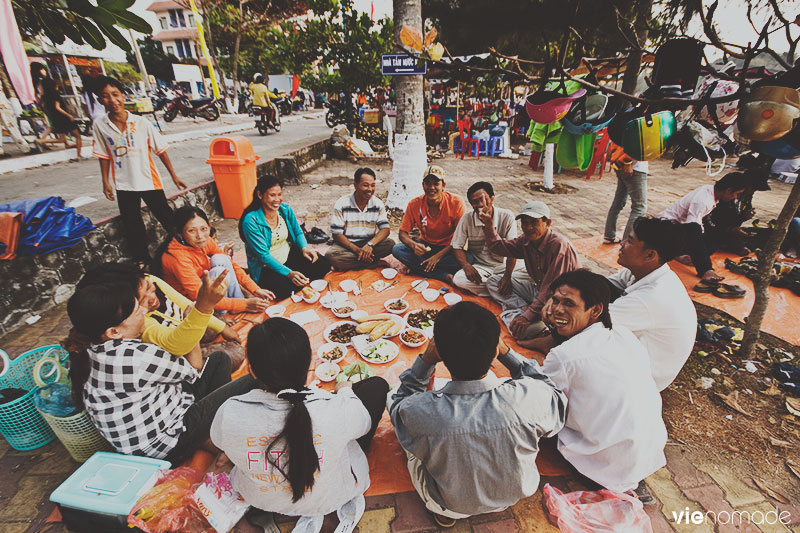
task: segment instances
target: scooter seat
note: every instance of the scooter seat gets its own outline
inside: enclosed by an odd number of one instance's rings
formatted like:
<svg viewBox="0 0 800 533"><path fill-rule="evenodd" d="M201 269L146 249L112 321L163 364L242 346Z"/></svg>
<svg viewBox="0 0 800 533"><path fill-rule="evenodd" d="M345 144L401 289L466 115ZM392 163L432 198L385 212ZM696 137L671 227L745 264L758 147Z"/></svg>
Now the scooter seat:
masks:
<svg viewBox="0 0 800 533"><path fill-rule="evenodd" d="M203 98L192 99L190 100L193 105L196 106L204 105L212 101L214 99L210 97L201 97Z"/></svg>

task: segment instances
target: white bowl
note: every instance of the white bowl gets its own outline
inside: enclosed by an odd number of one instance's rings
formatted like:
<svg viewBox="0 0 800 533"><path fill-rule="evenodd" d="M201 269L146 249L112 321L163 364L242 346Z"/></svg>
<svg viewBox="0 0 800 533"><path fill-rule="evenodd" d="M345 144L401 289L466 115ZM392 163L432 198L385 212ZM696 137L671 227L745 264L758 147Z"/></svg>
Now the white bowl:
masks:
<svg viewBox="0 0 800 533"><path fill-rule="evenodd" d="M347 300L347 293L338 291L332 291L330 290L320 297L319 303L324 307L330 309L340 305Z"/></svg>
<svg viewBox="0 0 800 533"><path fill-rule="evenodd" d="M292 292L291 298L294 303L298 303L303 300L303 296L298 292L294 292L293 294Z"/></svg>
<svg viewBox="0 0 800 533"><path fill-rule="evenodd" d="M385 279L390 280L396 277L398 273L398 271L392 268L384 268L381 272L382 275Z"/></svg>
<svg viewBox="0 0 800 533"><path fill-rule="evenodd" d="M330 362L323 362L315 367L315 373L318 379L324 382L329 382L334 380L340 372L341 370L338 364Z"/></svg>
<svg viewBox="0 0 800 533"><path fill-rule="evenodd" d="M349 279L345 279L347 280L342 280L339 284L339 288L345 292L353 292L357 287L356 281Z"/></svg>
<svg viewBox="0 0 800 533"><path fill-rule="evenodd" d="M319 359L324 362L328 362L337 363L343 359L347 353L348 349L346 345L335 343L326 343L319 347L317 354ZM335 348L340 348L342 354L339 358L335 359L324 359L322 354L329 352Z"/></svg>
<svg viewBox="0 0 800 533"><path fill-rule="evenodd" d="M417 280L411 284L415 291L419 293L423 293L421 292L429 287L429 282L425 280Z"/></svg>
<svg viewBox="0 0 800 533"><path fill-rule="evenodd" d="M419 347L423 345L428 341L428 337L422 329L409 327L404 330L400 335L400 339L402 343L409 347L414 348ZM407 331L412 331L420 334L425 338L421 342L417 343L412 343L407 341L403 338L403 334Z"/></svg>
<svg viewBox="0 0 800 533"><path fill-rule="evenodd" d="M386 301L384 304L385 309L390 313L397 314L399 315L405 313L410 307L409 303L405 300L397 298L393 298ZM400 310L390 309L389 305L395 302L401 302L406 305Z"/></svg>
<svg viewBox="0 0 800 533"><path fill-rule="evenodd" d="M356 311L356 307L354 303L350 301L346 301L336 306L331 308L331 312L338 318L347 318L351 316L354 311ZM337 309L343 308L350 307L353 310L343 313L337 312Z"/></svg>
<svg viewBox="0 0 800 533"><path fill-rule="evenodd" d="M454 305L459 302L463 299L461 295L454 293L451 292L444 294L444 299L448 306L450 306Z"/></svg>
<svg viewBox="0 0 800 533"><path fill-rule="evenodd" d="M362 310L355 310L350 314L350 318L353 320L357 321L369 315L368 311Z"/></svg>
<svg viewBox="0 0 800 533"><path fill-rule="evenodd" d="M267 308L265 312L270 318L283 316L287 308L283 305L274 305Z"/></svg>
<svg viewBox="0 0 800 533"><path fill-rule="evenodd" d="M320 293L326 289L328 285L327 281L326 281L322 279L317 279L319 280L314 280L310 282L310 287Z"/></svg>
<svg viewBox="0 0 800 533"><path fill-rule="evenodd" d="M435 289L431 289L430 288L422 290L422 295L425 300L429 302L433 302L437 299L439 295L439 291Z"/></svg>
<svg viewBox="0 0 800 533"><path fill-rule="evenodd" d="M316 292L315 296L312 298L305 298L307 297L301 295L303 301L309 304L313 304L319 300L320 296L319 292Z"/></svg>

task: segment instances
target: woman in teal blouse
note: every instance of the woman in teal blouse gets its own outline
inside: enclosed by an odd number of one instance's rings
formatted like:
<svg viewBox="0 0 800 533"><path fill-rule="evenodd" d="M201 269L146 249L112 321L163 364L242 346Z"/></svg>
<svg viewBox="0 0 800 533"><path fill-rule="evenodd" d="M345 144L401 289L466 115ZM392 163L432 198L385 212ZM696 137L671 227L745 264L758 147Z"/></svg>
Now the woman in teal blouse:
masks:
<svg viewBox="0 0 800 533"><path fill-rule="evenodd" d="M330 264L328 260L309 247L292 208L282 200L282 184L276 176L266 175L259 178L253 193L253 200L245 210L239 222L239 234L245 244L250 276L263 288L275 293L276 300L281 300L308 284L310 280L322 278L330 271Z"/></svg>

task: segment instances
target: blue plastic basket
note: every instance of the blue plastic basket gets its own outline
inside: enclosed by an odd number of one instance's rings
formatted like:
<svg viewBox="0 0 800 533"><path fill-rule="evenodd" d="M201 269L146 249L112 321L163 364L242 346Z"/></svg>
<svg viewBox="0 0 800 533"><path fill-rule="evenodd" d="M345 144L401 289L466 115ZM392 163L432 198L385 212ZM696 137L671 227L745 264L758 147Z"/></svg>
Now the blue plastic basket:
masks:
<svg viewBox="0 0 800 533"><path fill-rule="evenodd" d="M33 402L33 394L38 388L34 381L32 371L34 366L39 359L46 356L51 356L62 359L69 354L59 345L49 345L25 352L10 362L8 369L0 378L0 389L11 388L17 388L29 391L25 395L13 401L0 405L0 433L8 442L11 447L21 451L34 449L42 446L55 439L55 435L50 427L37 410Z"/></svg>

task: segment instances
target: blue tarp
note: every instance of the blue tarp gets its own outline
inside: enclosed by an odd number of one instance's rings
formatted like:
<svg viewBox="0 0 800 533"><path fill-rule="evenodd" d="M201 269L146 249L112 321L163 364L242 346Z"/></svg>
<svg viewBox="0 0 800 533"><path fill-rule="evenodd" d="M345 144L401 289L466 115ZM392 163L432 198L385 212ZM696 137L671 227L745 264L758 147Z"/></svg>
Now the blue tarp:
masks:
<svg viewBox="0 0 800 533"><path fill-rule="evenodd" d="M32 199L0 204L0 211L23 213L24 218L17 253L21 255L42 255L74 245L81 240L83 236L92 231L95 227L87 217L76 213L74 208L65 206L64 198L59 197L47 197L49 198Z"/></svg>

